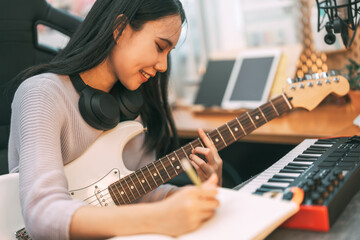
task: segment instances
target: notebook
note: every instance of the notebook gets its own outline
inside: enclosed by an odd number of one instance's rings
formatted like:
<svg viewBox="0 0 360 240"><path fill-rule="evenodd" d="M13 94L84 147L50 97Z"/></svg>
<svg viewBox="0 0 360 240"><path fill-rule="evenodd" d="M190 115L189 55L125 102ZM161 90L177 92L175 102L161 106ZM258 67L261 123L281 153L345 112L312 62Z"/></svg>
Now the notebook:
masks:
<svg viewBox="0 0 360 240"><path fill-rule="evenodd" d="M225 239L229 240L250 239L263 239L267 236L287 219L299 210L299 205L295 202L270 198L265 197L252 194L239 192L231 189L219 188L218 198L221 203L214 217L204 224L198 229L193 232L188 233L175 238L163 235L149 234L110 238L113 240L170 240L174 239L181 240L196 240L201 239L212 240Z"/></svg>

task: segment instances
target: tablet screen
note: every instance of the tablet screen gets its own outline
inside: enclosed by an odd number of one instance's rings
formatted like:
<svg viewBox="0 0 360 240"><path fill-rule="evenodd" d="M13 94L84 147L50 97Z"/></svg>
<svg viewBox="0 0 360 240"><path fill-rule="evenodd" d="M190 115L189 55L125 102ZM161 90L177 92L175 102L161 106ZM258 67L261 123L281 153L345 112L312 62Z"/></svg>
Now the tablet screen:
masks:
<svg viewBox="0 0 360 240"><path fill-rule="evenodd" d="M247 58L243 59L239 72L237 76L234 88L230 97L230 100L239 101L247 100L251 101L256 100L260 101L264 93L265 88L267 79L271 68L274 57L266 57L262 58Z"/></svg>
<svg viewBox="0 0 360 240"><path fill-rule="evenodd" d="M225 92L222 102L222 107L227 109L246 108L255 108L266 102L268 99L272 85L276 72L281 54L280 49L272 49L262 50L248 50L241 53L237 58L235 63L228 83Z"/></svg>

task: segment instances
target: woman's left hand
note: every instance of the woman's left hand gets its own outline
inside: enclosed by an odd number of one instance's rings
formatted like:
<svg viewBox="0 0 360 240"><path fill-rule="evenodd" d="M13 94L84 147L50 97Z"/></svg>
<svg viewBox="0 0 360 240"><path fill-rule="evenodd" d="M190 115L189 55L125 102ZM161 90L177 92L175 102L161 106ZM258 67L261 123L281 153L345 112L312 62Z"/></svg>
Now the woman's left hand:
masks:
<svg viewBox="0 0 360 240"><path fill-rule="evenodd" d="M223 162L213 142L210 140L202 129L199 129L198 132L200 137L202 141L205 145L205 147L197 147L191 151L190 157L191 163L194 167L201 181L206 181L211 175L214 171L217 175L219 180L218 182L218 186L222 186L222 170ZM201 158L200 156L205 156L206 161Z"/></svg>

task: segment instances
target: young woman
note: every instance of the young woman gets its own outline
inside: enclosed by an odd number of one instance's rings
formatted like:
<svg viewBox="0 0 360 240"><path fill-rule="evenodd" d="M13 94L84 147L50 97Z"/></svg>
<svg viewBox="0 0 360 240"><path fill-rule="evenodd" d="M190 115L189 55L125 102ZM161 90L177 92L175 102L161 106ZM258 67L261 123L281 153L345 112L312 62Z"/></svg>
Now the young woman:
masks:
<svg viewBox="0 0 360 240"><path fill-rule="evenodd" d="M130 169L135 170L154 161L155 155L161 156L169 152L173 147L177 136L167 100L168 68L168 55L178 42L185 16L181 3L177 0L98 0L68 44L50 63L34 67L19 75L18 80L22 82L17 89L12 104L12 115L9 145L9 164L10 172L20 172L20 197L26 229L34 239L105 238L115 236L145 233L156 233L176 236L193 230L212 217L219 203L216 199L216 184L221 185L222 162L214 146L201 129L199 134L206 147L197 147L190 156L191 161L202 180L206 181L202 188L191 186L180 188L166 184L147 194L136 203L117 207L95 207L73 199L68 192L67 181L64 171L64 165L79 157L103 132L113 126L100 126L85 117L81 109L81 101L82 97L73 80L74 75L95 91L106 94L117 90L118 83L131 91L140 91L144 100L137 120L147 127L147 133L139 135L129 142L123 151L124 163ZM108 116L106 103L104 109L104 119Z"/></svg>

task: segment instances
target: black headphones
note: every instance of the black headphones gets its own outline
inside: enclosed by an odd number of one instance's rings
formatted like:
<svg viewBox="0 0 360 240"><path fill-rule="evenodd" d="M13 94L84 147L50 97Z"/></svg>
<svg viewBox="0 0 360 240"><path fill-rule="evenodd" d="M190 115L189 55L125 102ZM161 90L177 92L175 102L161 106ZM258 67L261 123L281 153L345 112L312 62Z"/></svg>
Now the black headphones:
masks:
<svg viewBox="0 0 360 240"><path fill-rule="evenodd" d="M114 128L120 121L131 120L135 119L138 115L143 104L143 100L141 92L139 90L131 91L126 88L118 81L109 93L93 88L85 84L79 74L68 75L74 87L80 95L79 103L78 104L80 112L85 121L91 126L99 130L108 130Z"/></svg>

